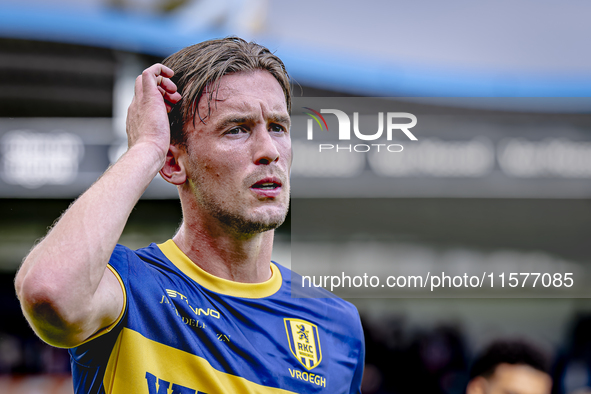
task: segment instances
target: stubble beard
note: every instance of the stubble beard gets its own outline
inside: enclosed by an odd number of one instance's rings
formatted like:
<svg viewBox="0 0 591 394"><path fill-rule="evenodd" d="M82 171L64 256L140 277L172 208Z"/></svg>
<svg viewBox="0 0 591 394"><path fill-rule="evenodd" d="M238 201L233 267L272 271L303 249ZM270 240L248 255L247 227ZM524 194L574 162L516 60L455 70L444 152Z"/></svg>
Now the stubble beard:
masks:
<svg viewBox="0 0 591 394"><path fill-rule="evenodd" d="M214 202L207 203L206 201L205 206L214 217L221 223L232 230L235 234L243 236L250 236L276 229L278 227L285 221L287 210L281 215L273 215L273 217L268 217L264 219L249 218L245 215L241 215L224 209Z"/></svg>
<svg viewBox="0 0 591 394"><path fill-rule="evenodd" d="M288 208L286 205L280 212L278 207L270 207L273 212L266 212L249 214L248 212L240 212L240 209L232 209L221 203L219 198L206 181L197 176L196 179L191 180L194 195L198 203L210 216L214 218L236 235L242 237L247 237L275 229L285 222L287 214Z"/></svg>

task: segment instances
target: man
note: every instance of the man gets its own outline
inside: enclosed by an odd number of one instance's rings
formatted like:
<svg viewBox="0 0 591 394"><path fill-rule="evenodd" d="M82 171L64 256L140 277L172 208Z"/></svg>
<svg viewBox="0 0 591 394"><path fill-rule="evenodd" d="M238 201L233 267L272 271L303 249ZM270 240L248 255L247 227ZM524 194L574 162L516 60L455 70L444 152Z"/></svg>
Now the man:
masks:
<svg viewBox="0 0 591 394"><path fill-rule="evenodd" d="M548 363L543 353L527 343L516 340L510 341L497 341L490 345L481 356L479 356L473 365L470 375L471 379L468 384L466 394L550 394L552 387L552 380L548 372Z"/></svg>
<svg viewBox="0 0 591 394"><path fill-rule="evenodd" d="M269 393L314 392L341 393L359 392L364 357L363 336L357 312L352 305L335 298L316 299L290 298L291 271L270 262L274 229L284 221L289 204L289 174L291 162L290 121L290 85L283 63L262 46L236 38L208 41L182 50L146 70L136 79L135 94L127 117L128 152L69 208L43 241L30 252L17 275L15 285L24 313L38 335L52 345L70 348L75 393ZM182 226L172 240L135 251L116 244L135 204L156 173L178 188L183 214Z"/></svg>

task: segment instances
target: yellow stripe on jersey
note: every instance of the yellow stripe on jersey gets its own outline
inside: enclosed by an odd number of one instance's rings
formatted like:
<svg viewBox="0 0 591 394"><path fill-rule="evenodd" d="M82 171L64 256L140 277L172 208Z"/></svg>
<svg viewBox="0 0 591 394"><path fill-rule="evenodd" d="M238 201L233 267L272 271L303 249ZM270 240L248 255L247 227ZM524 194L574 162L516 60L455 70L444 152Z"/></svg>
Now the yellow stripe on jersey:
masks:
<svg viewBox="0 0 591 394"><path fill-rule="evenodd" d="M115 269L111 266L107 264L107 268L114 274L118 281L121 287L123 295L123 306L121 311L119 315L115 321L108 326L101 329L79 344L71 347L76 347L86 343L109 332L119 323L123 316L126 308L127 300L127 294L123 282L121 278Z"/></svg>
<svg viewBox="0 0 591 394"><path fill-rule="evenodd" d="M167 389L161 390L161 384L175 392L201 392L209 394L239 393L244 394L295 394L290 391L269 387L254 383L243 378L216 370L205 359L151 340L132 330L124 328L120 334L109 359L103 381L106 394L135 394L164 393L171 392Z"/></svg>
<svg viewBox="0 0 591 394"><path fill-rule="evenodd" d="M175 266L202 286L212 291L223 294L232 296L252 299L257 298L262 298L270 296L277 292L280 288L282 283L282 277L278 268L272 263L270 263L272 274L270 279L261 283L246 283L236 282L217 277L208 273L190 260L178 247L173 240L169 240L164 243L157 245L163 253Z"/></svg>

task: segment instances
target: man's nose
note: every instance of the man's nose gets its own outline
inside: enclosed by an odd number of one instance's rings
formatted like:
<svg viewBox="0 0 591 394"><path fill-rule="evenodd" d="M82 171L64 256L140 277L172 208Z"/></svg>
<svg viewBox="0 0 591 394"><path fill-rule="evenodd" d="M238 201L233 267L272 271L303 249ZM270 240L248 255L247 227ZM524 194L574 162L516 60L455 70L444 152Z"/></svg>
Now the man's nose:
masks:
<svg viewBox="0 0 591 394"><path fill-rule="evenodd" d="M268 130L264 127L260 127L255 131L256 137L254 140L254 145L253 149L254 155L253 159L255 164L259 164L266 165L279 160L280 154L277 148L276 143Z"/></svg>

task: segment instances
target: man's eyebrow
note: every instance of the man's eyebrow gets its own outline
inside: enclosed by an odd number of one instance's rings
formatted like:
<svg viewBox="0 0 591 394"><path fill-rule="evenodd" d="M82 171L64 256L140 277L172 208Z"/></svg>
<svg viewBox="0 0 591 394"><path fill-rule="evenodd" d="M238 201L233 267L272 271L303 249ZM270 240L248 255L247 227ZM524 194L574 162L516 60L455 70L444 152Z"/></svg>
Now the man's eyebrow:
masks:
<svg viewBox="0 0 591 394"><path fill-rule="evenodd" d="M223 129L233 125L242 124L255 123L259 119L257 115L249 116L239 116L231 115L216 122L216 129ZM290 118L288 115L278 114L272 114L269 116L269 120L274 123L286 124L289 128L290 124Z"/></svg>
<svg viewBox="0 0 591 394"><path fill-rule="evenodd" d="M281 123L286 123L289 125L291 122L291 118L287 115L277 114L275 115L271 115L270 119L274 122Z"/></svg>
<svg viewBox="0 0 591 394"><path fill-rule="evenodd" d="M255 116L239 116L231 115L227 117L222 119L218 122L216 124L216 128L221 129L223 129L229 126L239 124L252 123L256 121L257 117Z"/></svg>
<svg viewBox="0 0 591 394"><path fill-rule="evenodd" d="M291 123L290 121L290 117L288 115L278 114L274 114L270 116L271 121L276 123L285 124L289 127Z"/></svg>

